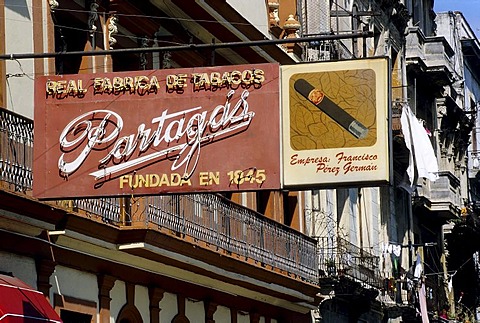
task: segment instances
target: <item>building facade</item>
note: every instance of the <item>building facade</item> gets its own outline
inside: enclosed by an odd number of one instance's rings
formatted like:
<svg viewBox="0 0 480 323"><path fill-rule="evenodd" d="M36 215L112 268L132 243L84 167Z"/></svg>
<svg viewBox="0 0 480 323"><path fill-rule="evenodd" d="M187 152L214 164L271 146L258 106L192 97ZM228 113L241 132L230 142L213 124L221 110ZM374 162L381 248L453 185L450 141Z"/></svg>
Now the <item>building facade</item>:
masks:
<svg viewBox="0 0 480 323"><path fill-rule="evenodd" d="M462 121L459 130L467 123L472 127L469 135L467 129L459 132L456 140L461 142L463 147L469 145L464 158L468 158L467 169L462 169L462 174L467 173L468 181L462 177L461 181L468 193L468 197L465 201L461 214L461 219L453 226L447 227L445 231L448 247L448 267L453 288L452 296L457 302L456 315L473 320L478 319L478 248L476 244L478 213L477 205L478 197L477 167L478 135L478 116L479 78L478 74L479 52L479 45L477 37L461 12L446 12L436 14L437 34L444 36L456 54L454 59L456 66L455 71L457 75L456 81L449 90L452 98L465 112L468 122ZM469 241L473 243L464 243Z"/></svg>
<svg viewBox="0 0 480 323"><path fill-rule="evenodd" d="M428 316L433 321L445 310L452 319L476 306L476 287L469 289L454 277L465 257L449 249L462 244L462 225L476 220L478 149L476 109L480 92L478 78L479 46L476 37L460 13L435 14L432 0L315 0L223 1L129 0L27 1L0 0L0 53L5 53L0 61L0 235L0 271L15 276L43 293L64 322L420 322ZM130 72L276 63L283 66L332 61L353 61L388 57L389 100L388 111L391 181L386 185L321 185L303 190L264 189L244 191L237 189L220 193L194 193L81 197L41 200L32 195L35 166L48 164L41 153L33 154L33 132L48 123L35 115L35 100L45 89L34 80L41 77L76 79ZM478 249L473 246L468 252L478 263ZM58 115L47 115L49 125L61 119ZM478 271L473 270L470 277L478 278ZM295 41L309 36L313 41ZM266 43L245 45L255 40ZM464 294L469 303L460 303Z"/></svg>
<svg viewBox="0 0 480 323"><path fill-rule="evenodd" d="M243 65L276 62L286 64L295 62L294 56L281 46L187 49L188 46L264 39L273 37L269 31L269 8L263 0L247 7L243 2L122 1L2 1L1 53L31 53L31 59L10 59L1 61L1 143L2 157L1 238L2 242L0 271L14 275L45 294L63 322L311 322L311 309L317 308L319 295L316 241L289 225L299 221L294 209L283 213L283 201L287 199L280 191L238 192L219 194L183 194L142 197L134 196L40 201L32 196L32 169L39 165L33 156L33 128L40 127L41 121L34 120L34 93L45 89L35 88L34 79L42 75L102 75L113 72L229 65ZM108 51L100 55L40 57L42 53L68 53L76 51ZM162 51L129 53L123 49L163 47ZM109 54L109 50L117 50L118 55Z"/></svg>
<svg viewBox="0 0 480 323"><path fill-rule="evenodd" d="M472 201L471 190L475 191L475 184L467 185L468 172L467 151L476 120L475 100L476 77L472 77L476 59L474 48L478 41L465 22L454 23L433 11L433 1L302 1L301 19L303 35L319 33L338 34L359 31L370 31L374 36L369 38L321 42L308 47L304 59L311 60L353 59L386 55L391 61L391 119L393 162L393 182L387 187L339 188L306 192L307 231L320 238L320 268L330 268L329 254L334 250L337 271L321 270L321 286L331 285L325 294L338 296L325 299L320 306L320 315L324 321L335 322L353 320L376 321L423 321L418 313L422 312L432 320L446 311L452 319L466 314L464 306L455 304L465 294L455 290L451 275L467 258L456 258L453 264L452 251L448 252L445 237ZM412 122L420 123L420 137L411 131ZM401 121L409 110L415 117L407 123ZM319 12L327 17L318 23ZM457 245L464 243L463 238L457 236ZM463 86L464 74L470 85ZM345 261L345 255L358 261ZM454 246L452 238L448 246Z"/></svg>

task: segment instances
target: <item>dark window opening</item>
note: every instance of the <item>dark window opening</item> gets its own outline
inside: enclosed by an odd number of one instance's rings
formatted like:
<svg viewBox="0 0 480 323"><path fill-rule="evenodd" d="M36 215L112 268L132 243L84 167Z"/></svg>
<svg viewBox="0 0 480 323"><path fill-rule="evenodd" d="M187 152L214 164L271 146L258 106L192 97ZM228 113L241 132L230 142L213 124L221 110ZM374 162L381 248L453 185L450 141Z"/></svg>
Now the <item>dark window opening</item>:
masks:
<svg viewBox="0 0 480 323"><path fill-rule="evenodd" d="M89 35L86 30L88 29L86 23L80 21L70 15L57 15L55 21L55 52L64 52L81 51L85 50L86 45L89 40ZM70 56L64 57L60 56L56 57L55 62L56 74L78 74L80 71L82 60L82 55L77 56Z"/></svg>
<svg viewBox="0 0 480 323"><path fill-rule="evenodd" d="M223 196L226 198L231 200L232 198L233 192L223 192L219 194Z"/></svg>
<svg viewBox="0 0 480 323"><path fill-rule="evenodd" d="M391 67L392 73L394 69L398 67L396 65L398 55L398 51L397 51L393 49L392 48L391 59Z"/></svg>
<svg viewBox="0 0 480 323"><path fill-rule="evenodd" d="M61 320L62 318L63 323L91 323L92 321L92 315L76 312L62 309L60 314Z"/></svg>
<svg viewBox="0 0 480 323"><path fill-rule="evenodd" d="M297 196L290 196L287 191L283 193L284 214L284 224L291 227L294 219L295 212L297 205L298 201Z"/></svg>
<svg viewBox="0 0 480 323"><path fill-rule="evenodd" d="M256 194L256 200L257 208L257 212L262 213L260 214L265 214L267 209L268 201L269 201L270 193L269 191L258 191Z"/></svg>
<svg viewBox="0 0 480 323"><path fill-rule="evenodd" d="M112 56L112 67L114 72L129 71L134 71L141 70L140 65L141 60L139 55L137 54L115 54L113 55Z"/></svg>

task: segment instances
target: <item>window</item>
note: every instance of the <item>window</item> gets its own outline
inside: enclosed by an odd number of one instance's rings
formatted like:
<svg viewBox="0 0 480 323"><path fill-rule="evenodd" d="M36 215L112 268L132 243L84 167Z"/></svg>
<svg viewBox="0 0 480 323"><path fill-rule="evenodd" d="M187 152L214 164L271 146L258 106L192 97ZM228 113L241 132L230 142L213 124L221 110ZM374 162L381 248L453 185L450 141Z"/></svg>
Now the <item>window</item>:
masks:
<svg viewBox="0 0 480 323"><path fill-rule="evenodd" d="M92 322L92 315L61 309L60 316L63 322L64 323L88 323Z"/></svg>
<svg viewBox="0 0 480 323"><path fill-rule="evenodd" d="M86 48L89 36L86 23L78 19L78 17L65 13L59 11L58 14L56 11L54 20L55 24L55 52L63 52L82 51ZM60 56L55 59L56 74L76 74L80 72L82 61L82 56L68 56L64 57Z"/></svg>
<svg viewBox="0 0 480 323"><path fill-rule="evenodd" d="M56 311L60 313L60 317L64 323L90 323L96 322L97 306L96 302L80 299L73 297L64 295L54 294L54 307Z"/></svg>
<svg viewBox="0 0 480 323"><path fill-rule="evenodd" d="M256 192L256 196L257 212L258 212L262 214L266 214L267 210L268 203L270 196L270 192L268 191L258 191Z"/></svg>

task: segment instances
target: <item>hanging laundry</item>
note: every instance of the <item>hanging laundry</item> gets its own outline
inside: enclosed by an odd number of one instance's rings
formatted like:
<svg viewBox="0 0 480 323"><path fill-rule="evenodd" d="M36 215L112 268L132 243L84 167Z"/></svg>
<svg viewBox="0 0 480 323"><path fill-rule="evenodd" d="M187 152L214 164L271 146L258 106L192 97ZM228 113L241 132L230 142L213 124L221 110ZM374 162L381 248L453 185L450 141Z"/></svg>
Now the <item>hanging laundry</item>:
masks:
<svg viewBox="0 0 480 323"><path fill-rule="evenodd" d="M429 319L428 314L426 296L425 284L422 280L422 282L418 289L419 303L422 322L423 323L429 323Z"/></svg>
<svg viewBox="0 0 480 323"><path fill-rule="evenodd" d="M402 247L401 245L392 245L392 252L396 257L400 257L401 253Z"/></svg>
<svg viewBox="0 0 480 323"><path fill-rule="evenodd" d="M423 272L423 268L422 261L420 253L417 253L417 257L414 269L414 277L418 279L420 278Z"/></svg>
<svg viewBox="0 0 480 323"><path fill-rule="evenodd" d="M415 167L419 178L423 177L435 182L438 178L438 170L439 172L438 162L431 143L427 133L421 122L417 119L410 109L408 105L405 105L402 110L401 120L402 130L406 146L410 152L409 165L407 172L411 185L415 187L416 183L415 178Z"/></svg>

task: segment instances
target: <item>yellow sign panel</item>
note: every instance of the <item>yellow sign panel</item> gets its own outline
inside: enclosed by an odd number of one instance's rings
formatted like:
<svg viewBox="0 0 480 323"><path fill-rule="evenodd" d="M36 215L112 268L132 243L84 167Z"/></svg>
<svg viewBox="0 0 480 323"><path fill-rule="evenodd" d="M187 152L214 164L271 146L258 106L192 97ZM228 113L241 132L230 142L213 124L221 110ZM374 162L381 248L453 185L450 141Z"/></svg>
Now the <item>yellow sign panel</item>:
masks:
<svg viewBox="0 0 480 323"><path fill-rule="evenodd" d="M390 165L390 129L388 120L389 112L389 63L387 58L291 65L281 67L283 118L283 183L285 188L292 187L314 186L323 187L350 186L363 186L389 183L391 174Z"/></svg>

